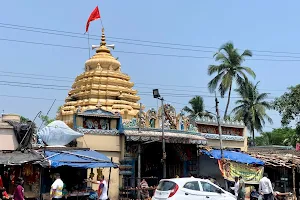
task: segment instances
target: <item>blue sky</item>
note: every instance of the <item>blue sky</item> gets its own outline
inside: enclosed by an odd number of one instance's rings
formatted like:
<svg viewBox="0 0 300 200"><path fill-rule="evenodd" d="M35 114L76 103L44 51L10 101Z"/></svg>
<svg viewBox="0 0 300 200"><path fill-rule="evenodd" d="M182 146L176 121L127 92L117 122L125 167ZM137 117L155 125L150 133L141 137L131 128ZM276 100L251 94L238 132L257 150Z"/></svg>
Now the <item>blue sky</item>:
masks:
<svg viewBox="0 0 300 200"><path fill-rule="evenodd" d="M85 23L94 7L98 4L107 37L114 37L211 47L218 47L228 41L232 41L237 48L264 51L283 52L300 52L298 38L300 30L299 21L299 1L261 1L257 0L249 1L228 0L224 1L173 1L169 0L135 1L96 0L82 1L47 1L28 0L24 1L3 1L0 5L0 95L36 97L50 99L58 99L49 115L54 118L56 109L63 101L69 90L57 90L17 87L5 85L1 81L22 82L28 82L35 84L57 85L70 87L75 77L83 72L84 64L88 56L88 50L37 45L4 41L2 39L19 40L82 47L87 47L87 39L67 37L12 29L2 24L11 24L80 33L85 32ZM132 81L136 83L135 88L143 93L141 102L148 107L156 107L158 102L151 97L152 88L159 88L167 102L171 100L178 111L195 95L204 95L206 109L213 111L214 99L210 95L206 87L208 82L212 78L207 75L207 68L209 64L214 64L213 53L204 51L216 51L216 49L198 48L179 46L171 46L177 48L196 49L202 51L179 50L149 47L119 43L125 41L109 38L108 42L116 44L116 51L138 52L195 56L208 58L188 58L142 55L114 52L114 56L118 57L122 65L122 71L132 76ZM252 68L257 74L256 81L260 81L261 92L269 92L272 99L284 93L287 87L297 84L300 70L298 61L269 61L273 60L300 60L299 58L277 57L281 56L298 56L290 54L281 54L253 51L255 60L248 60L244 64ZM0 96L0 109L8 113L16 113L33 118L40 111L46 113L53 101L49 100L16 98ZM16 74L2 73L7 72L37 74L41 75L67 77L59 80L46 80L45 76L39 76L40 79L24 78L7 76ZM95 21L90 24L90 35L101 35L101 21ZM273 110L270 114L274 121L274 125L266 125L265 130L270 130L275 127L280 127L280 116ZM225 111L225 100L220 100L220 110ZM194 86L189 88L166 85ZM90 44L99 44L99 40L93 40ZM184 94L182 98L173 94ZM236 99L232 99L231 107ZM139 43L131 41L124 42ZM151 84L160 84L156 86Z"/></svg>

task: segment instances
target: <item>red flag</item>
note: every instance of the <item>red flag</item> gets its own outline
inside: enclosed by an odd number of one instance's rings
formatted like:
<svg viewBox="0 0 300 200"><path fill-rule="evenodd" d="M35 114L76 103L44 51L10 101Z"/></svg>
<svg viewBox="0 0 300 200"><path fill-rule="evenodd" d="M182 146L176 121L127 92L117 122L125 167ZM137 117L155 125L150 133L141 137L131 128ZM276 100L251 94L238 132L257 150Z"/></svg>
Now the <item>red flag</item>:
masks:
<svg viewBox="0 0 300 200"><path fill-rule="evenodd" d="M100 13L98 7L99 6L97 6L90 15L90 16L87 22L86 27L86 32L88 32L88 30L90 22L95 20L100 19Z"/></svg>

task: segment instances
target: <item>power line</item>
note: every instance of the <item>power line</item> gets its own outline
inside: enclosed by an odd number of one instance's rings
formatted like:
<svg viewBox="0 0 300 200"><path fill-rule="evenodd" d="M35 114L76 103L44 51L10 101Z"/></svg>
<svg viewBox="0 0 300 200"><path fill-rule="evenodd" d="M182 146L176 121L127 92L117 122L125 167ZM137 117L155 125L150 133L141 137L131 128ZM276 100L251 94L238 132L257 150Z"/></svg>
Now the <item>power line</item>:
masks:
<svg viewBox="0 0 300 200"><path fill-rule="evenodd" d="M6 86L19 87L30 88L41 89L56 90L65 91L71 89L69 88L57 88L57 85L44 85L44 87L40 84L29 84L20 82L6 83L4 82L6 81L0 81L0 85ZM216 97L212 95L194 94L189 94L171 93L161 93L165 96L168 96L176 98L182 98L193 97L199 95L200 95L203 97L211 98L215 98ZM150 92L139 92L138 95L143 96L150 96L153 94ZM236 99L241 99L241 97L233 96L230 97ZM270 97L266 99L273 99L276 97ZM226 98L226 97L227 96L223 97Z"/></svg>
<svg viewBox="0 0 300 200"><path fill-rule="evenodd" d="M214 57L204 56L192 56L188 55L168 54L154 53L142 52L128 51L118 50L114 50L114 52L121 53L130 54L141 55L156 56L167 57L184 58L203 59L211 59ZM30 44L46 46L51 46L55 47L68 48L76 49L87 50L91 48L75 46L57 44L45 43L41 42L27 41L23 40L19 40L4 38L0 38L1 41L13 42ZM266 59L262 58L260 59L250 58L246 60L259 61L263 61L282 62L300 62L300 58L299 60L288 60L270 59Z"/></svg>
<svg viewBox="0 0 300 200"><path fill-rule="evenodd" d="M162 46L147 44L142 44L129 42L125 42L112 40L106 40L109 42L125 44L132 45L148 47L160 48L176 50L187 51L200 52L211 53L215 53L215 51L207 50L196 49L192 49L173 47ZM31 30L20 28L14 27L0 26L0 28L4 28L13 29L17 30L34 32L39 33L54 35L68 37L84 39L87 39L89 38L85 36L79 36L64 34L48 32L35 30ZM267 54L269 55L262 54L264 55L258 54L254 54L254 56L265 57L272 57L291 58L300 58L299 56L295 56L277 55L273 55ZM91 37L89 39L92 40L99 40L99 38L95 38Z"/></svg>
<svg viewBox="0 0 300 200"><path fill-rule="evenodd" d="M36 74L26 73L16 72L4 71L0 70L0 73L4 73L5 75L0 74L0 76L9 77L26 78L30 79L45 80L59 81L73 83L75 79L76 78L66 77L56 76L52 76L40 74ZM207 89L207 87L200 86L184 85L164 84L148 83L136 82L135 85L148 85L159 86L160 89L169 90L174 90L175 89L163 88L161 86L165 87L169 87L188 88ZM210 93L208 92L200 91L196 91L182 90L176 89L176 90L177 91L199 92L204 93ZM263 89L259 89L262 91L287 91L285 90L281 90ZM137 88L144 88L153 89L153 88L141 86L134 86ZM17 76L19 75L18 74L23 75L26 75L24 76ZM57 79L50 79L52 78L51 77L56 78L59 78ZM8 74L13 74L13 75L6 75ZM66 86L64 87L68 87L70 86ZM14 74L17 74L18 75L14 75ZM48 77L50 77L51 78L47 78ZM62 80L65 79L67 80Z"/></svg>
<svg viewBox="0 0 300 200"><path fill-rule="evenodd" d="M5 97L16 98L31 99L36 100L47 100L52 101L55 99L46 98L38 97L24 96L18 96L8 95L0 94L1 97ZM65 101L63 100L56 100L59 101Z"/></svg>
<svg viewBox="0 0 300 200"><path fill-rule="evenodd" d="M213 49L217 50L220 48L216 47L199 45L182 44L178 43L161 42L148 40L131 39L129 38L116 37L112 37L108 36L105 38L109 38L121 40L138 42L149 43L159 44L177 46L183 46L197 48ZM67 31L58 30L54 29L49 29L36 27L30 26L26 26L13 24L5 23L0 23L0 25L4 25L3 28L11 28L15 29L20 28L28 28L24 30L32 31L34 30L29 30L27 29L32 29L45 31L49 31L59 33L63 33L77 35L83 35L83 33L79 33ZM300 52L277 51L264 50L260 50L250 49L251 51L256 52L266 53L283 54L300 54ZM99 38L102 36L98 35L94 35L90 34L90 36L95 36L95 37ZM238 49L241 50L246 50L244 49ZM6 27L8 26L13 26L11 27ZM71 35L67 35L65 36L69 36ZM56 33L51 33L54 34Z"/></svg>

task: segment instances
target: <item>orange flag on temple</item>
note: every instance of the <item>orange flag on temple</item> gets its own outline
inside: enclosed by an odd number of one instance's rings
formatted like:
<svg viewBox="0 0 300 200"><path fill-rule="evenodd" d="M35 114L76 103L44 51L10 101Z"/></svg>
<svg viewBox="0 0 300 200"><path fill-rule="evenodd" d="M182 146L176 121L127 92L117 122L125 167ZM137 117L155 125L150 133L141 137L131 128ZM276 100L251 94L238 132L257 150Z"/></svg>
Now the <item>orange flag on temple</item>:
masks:
<svg viewBox="0 0 300 200"><path fill-rule="evenodd" d="M88 32L88 30L90 22L95 20L100 19L100 13L98 7L99 6L97 6L90 15L87 22L86 27L86 32Z"/></svg>

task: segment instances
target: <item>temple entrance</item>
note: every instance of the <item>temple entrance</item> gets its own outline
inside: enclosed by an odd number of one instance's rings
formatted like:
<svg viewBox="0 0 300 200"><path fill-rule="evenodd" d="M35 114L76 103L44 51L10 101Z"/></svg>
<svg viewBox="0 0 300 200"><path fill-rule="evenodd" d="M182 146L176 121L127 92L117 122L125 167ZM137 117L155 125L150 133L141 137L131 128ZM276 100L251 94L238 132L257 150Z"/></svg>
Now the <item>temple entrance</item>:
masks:
<svg viewBox="0 0 300 200"><path fill-rule="evenodd" d="M173 144L167 143L166 146L167 159L166 160L167 165L167 169L166 173L168 178L175 178L177 175L181 177L187 176L189 170L187 164L190 156L187 150L188 145L178 144ZM153 143L149 144L143 145L143 149L141 157L142 159L142 167L141 171L142 173L142 177L157 177L159 180L163 178L163 166L161 161L162 157L162 143Z"/></svg>

